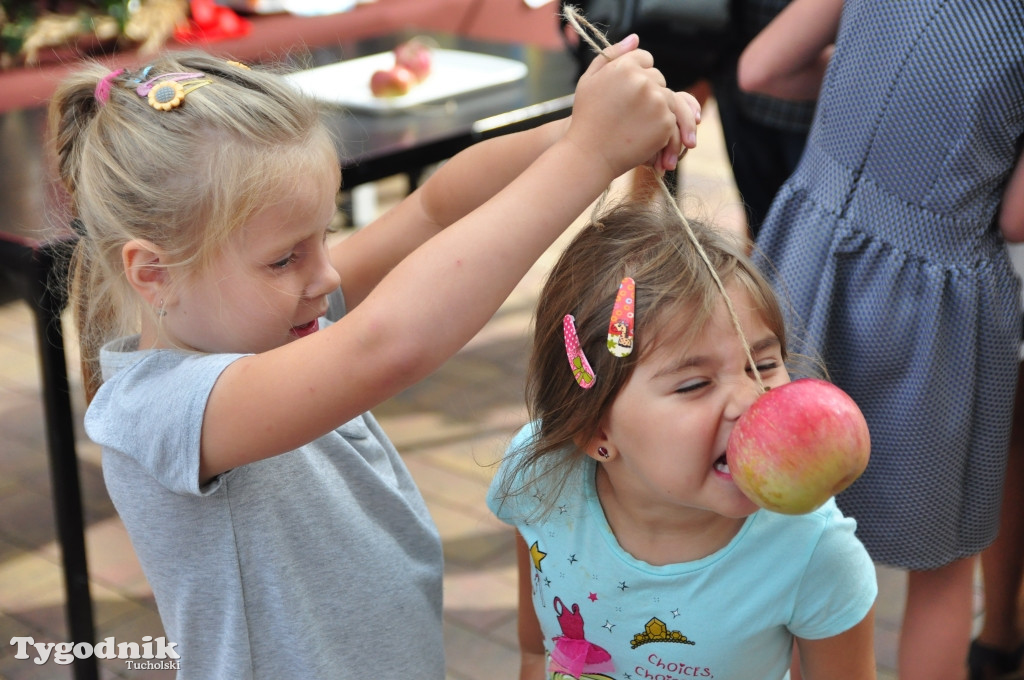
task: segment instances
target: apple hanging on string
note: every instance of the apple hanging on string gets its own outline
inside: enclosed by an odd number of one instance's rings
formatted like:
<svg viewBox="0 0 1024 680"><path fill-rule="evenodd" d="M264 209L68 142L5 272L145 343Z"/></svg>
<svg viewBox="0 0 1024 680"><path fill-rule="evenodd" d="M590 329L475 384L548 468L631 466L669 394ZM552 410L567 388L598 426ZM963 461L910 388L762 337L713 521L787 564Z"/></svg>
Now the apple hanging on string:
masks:
<svg viewBox="0 0 1024 680"><path fill-rule="evenodd" d="M729 438L726 456L732 478L741 491L760 507L783 514L804 514L814 510L855 481L867 467L870 451L870 440L867 422L854 400L832 383L813 378L803 378L763 393L739 419Z"/></svg>

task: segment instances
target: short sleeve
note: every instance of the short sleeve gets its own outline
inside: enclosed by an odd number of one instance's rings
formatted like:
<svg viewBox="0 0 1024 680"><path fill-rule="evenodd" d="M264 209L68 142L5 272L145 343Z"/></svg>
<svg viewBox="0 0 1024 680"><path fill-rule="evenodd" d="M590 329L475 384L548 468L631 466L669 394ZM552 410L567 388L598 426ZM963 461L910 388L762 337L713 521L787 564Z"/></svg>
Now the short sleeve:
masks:
<svg viewBox="0 0 1024 680"><path fill-rule="evenodd" d="M878 591L875 567L862 543L855 535L856 523L854 519L844 516L831 499L824 509L827 513L820 537L815 546L799 587L793 617L788 627L795 636L806 639L821 639L837 635L855 626L866 616L875 601Z"/></svg>
<svg viewBox="0 0 1024 680"><path fill-rule="evenodd" d="M202 427L206 404L215 383L225 368L243 355L227 354L189 354L161 350L141 353L141 360L122 369L105 381L91 403L85 418L86 431L90 438L102 447L118 452L136 461L162 486L177 494L205 495L216 491L217 483L199 486L199 464Z"/></svg>
<svg viewBox="0 0 1024 680"><path fill-rule="evenodd" d="M486 499L489 509L503 522L515 525L518 519L530 510L524 506L525 500L522 495L513 492L522 486L521 467L517 465L535 434L535 428L532 423L525 426L518 431L508 446L498 469L490 484Z"/></svg>

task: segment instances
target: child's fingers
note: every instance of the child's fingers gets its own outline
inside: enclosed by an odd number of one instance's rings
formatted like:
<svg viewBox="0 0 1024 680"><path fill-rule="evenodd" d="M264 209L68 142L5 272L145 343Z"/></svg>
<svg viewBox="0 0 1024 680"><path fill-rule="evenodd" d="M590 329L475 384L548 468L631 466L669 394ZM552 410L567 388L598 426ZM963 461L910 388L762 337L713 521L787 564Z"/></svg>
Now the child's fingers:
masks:
<svg viewBox="0 0 1024 680"><path fill-rule="evenodd" d="M689 132L695 118L691 106L666 87L664 75L653 66L653 58L647 51L637 48L638 41L628 38L609 50L608 55L618 55L611 59L598 56L578 83L572 123L566 134L581 147L591 149L603 157L609 168L619 172L645 162L657 167L673 168L683 145L682 130Z"/></svg>
<svg viewBox="0 0 1024 680"><path fill-rule="evenodd" d="M668 145L662 149L656 162L656 168L663 170L672 170L678 165L678 161L685 152L685 150L696 146L696 129L700 122L701 108L699 102L691 95L685 91L671 94L670 106L676 117L676 129L677 135L673 135Z"/></svg>
<svg viewBox="0 0 1024 680"><path fill-rule="evenodd" d="M693 114L696 123L699 124L701 121L701 104L693 95L688 92L679 92L675 95L682 100L685 106L689 108Z"/></svg>
<svg viewBox="0 0 1024 680"><path fill-rule="evenodd" d="M595 57L588 66L587 73L592 73L616 58L633 50L639 45L639 37L635 33L627 36L617 43L604 48L603 52Z"/></svg>
<svg viewBox="0 0 1024 680"><path fill-rule="evenodd" d="M694 148L696 144L696 131L700 121L701 110L699 102L688 93L682 92L673 94L673 109L676 115L679 133L682 144L687 148Z"/></svg>

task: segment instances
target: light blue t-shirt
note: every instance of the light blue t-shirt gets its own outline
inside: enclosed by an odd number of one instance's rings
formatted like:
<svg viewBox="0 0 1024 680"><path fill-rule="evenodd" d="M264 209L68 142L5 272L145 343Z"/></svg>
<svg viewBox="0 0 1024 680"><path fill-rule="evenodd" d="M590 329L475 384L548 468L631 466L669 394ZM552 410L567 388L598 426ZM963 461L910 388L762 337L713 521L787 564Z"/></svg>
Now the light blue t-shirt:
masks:
<svg viewBox="0 0 1024 680"><path fill-rule="evenodd" d="M538 520L535 512L545 497L541 488L501 500L498 495L499 482L509 470L508 461L529 444L533 427L526 426L513 441L488 494L487 504L500 519L518 528L532 554L533 605L543 630L551 670L589 678L760 680L787 678L793 637L820 639L840 634L863 620L877 596L876 572L868 554L854 534L855 522L842 516L833 499L811 514L791 516L760 510L749 516L736 536L721 550L695 561L653 567L622 550L606 520L594 485L596 462L588 458L577 483L570 482L550 513Z"/></svg>
<svg viewBox="0 0 1024 680"><path fill-rule="evenodd" d="M156 599L168 642L176 643L180 658L179 680L426 678L440 680L444 677L442 625L442 550L437 530L407 468L372 416L366 413L300 449L233 469L199 487L199 444L205 404L222 370L243 355L215 355L168 350L137 351L135 337L108 344L101 357L105 380L86 413L87 434L103 448L102 466L109 494L124 523ZM324 380L345 380L325 369Z"/></svg>

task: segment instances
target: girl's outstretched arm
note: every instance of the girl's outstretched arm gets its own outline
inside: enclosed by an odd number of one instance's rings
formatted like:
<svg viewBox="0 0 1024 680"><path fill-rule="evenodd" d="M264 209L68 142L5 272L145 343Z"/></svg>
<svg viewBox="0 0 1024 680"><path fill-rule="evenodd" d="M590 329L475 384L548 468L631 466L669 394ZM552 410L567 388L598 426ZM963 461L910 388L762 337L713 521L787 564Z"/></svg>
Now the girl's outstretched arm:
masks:
<svg viewBox="0 0 1024 680"><path fill-rule="evenodd" d="M1005 189L999 212L999 227L1005 239L1010 242L1017 243L1024 242L1024 150L1022 150Z"/></svg>
<svg viewBox="0 0 1024 680"><path fill-rule="evenodd" d="M340 276L348 310L355 308L390 270L410 253L441 230L457 221L500 191L561 137L568 128L570 119L563 119L521 132L492 139L473 145L446 162L419 188L374 221L334 246L331 255L332 261ZM467 183L460 178L464 175L472 176L473 180Z"/></svg>
<svg viewBox="0 0 1024 680"><path fill-rule="evenodd" d="M741 89L786 99L813 100L817 98L827 65L830 60L843 6L843 0L794 0L781 11L746 47L740 57L737 69L738 81Z"/></svg>
<svg viewBox="0 0 1024 680"><path fill-rule="evenodd" d="M875 610L874 605L863 620L852 628L836 636L819 640L797 639L802 676L802 680L874 680L877 676L876 662L874 651L874 620Z"/></svg>
<svg viewBox="0 0 1024 680"><path fill-rule="evenodd" d="M520 680L543 680L547 678L546 667L546 653L543 640L543 634L533 605L532 594L532 561L529 550L521 534L516 532L516 549L519 581L518 590L518 637L521 655Z"/></svg>
<svg viewBox="0 0 1024 680"><path fill-rule="evenodd" d="M444 164L417 190L376 220L334 247L331 260L341 276L347 307L353 309L399 261L441 230L457 221L498 193L565 134L572 121L567 118L524 131L491 139L474 145L461 152ZM689 93L676 93L683 119L680 123L690 133L699 121L700 105ZM687 134L682 140L684 147L691 148L696 144L695 134Z"/></svg>
<svg viewBox="0 0 1024 680"><path fill-rule="evenodd" d="M694 129L693 113L667 88L649 53L635 49L638 40L633 36L609 49L612 59L597 58L578 83L572 121L565 133L501 191L461 219L434 236L396 265L351 313L329 328L278 348L237 360L224 371L210 395L202 428L201 481L240 465L290 451L324 434L425 377L459 349L487 322L528 269L563 230L620 174L667 151L678 156L682 137Z"/></svg>

